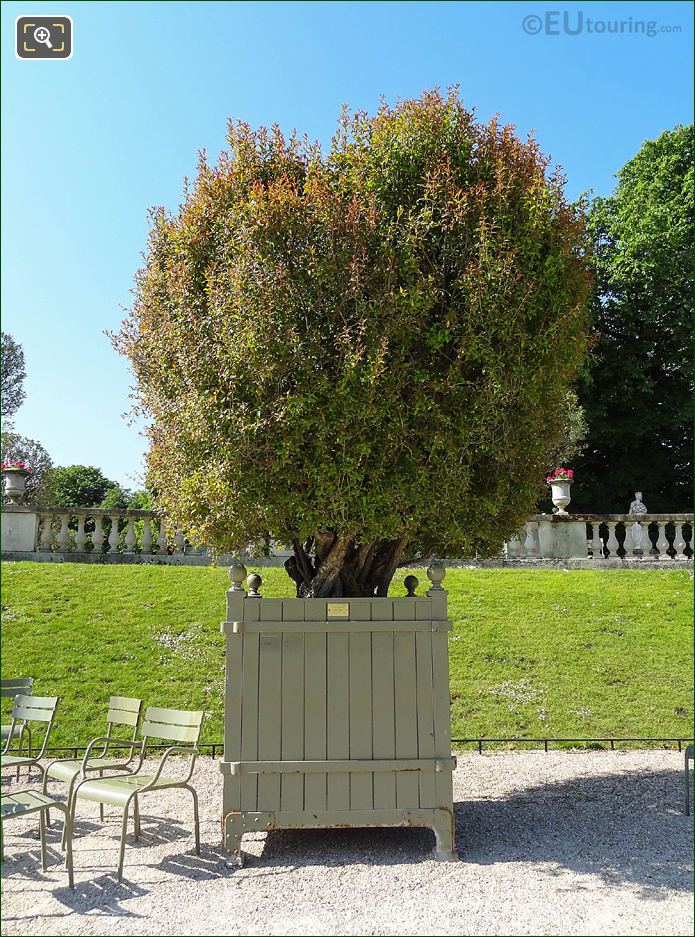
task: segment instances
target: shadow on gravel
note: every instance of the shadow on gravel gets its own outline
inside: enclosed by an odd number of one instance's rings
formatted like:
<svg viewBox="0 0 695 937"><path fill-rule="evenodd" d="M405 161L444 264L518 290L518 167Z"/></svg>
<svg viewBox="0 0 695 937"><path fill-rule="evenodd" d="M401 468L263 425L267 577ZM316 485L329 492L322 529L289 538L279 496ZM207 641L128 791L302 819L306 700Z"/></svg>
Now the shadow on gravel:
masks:
<svg viewBox="0 0 695 937"><path fill-rule="evenodd" d="M486 865L507 862L534 862L555 863L558 868L601 876L609 885L631 883L650 893L649 898L659 898L660 889L692 890L693 819L683 814L683 774L676 770L577 777L561 782L550 782L523 790L504 798L456 803L457 846L460 857L466 862Z"/></svg>
<svg viewBox="0 0 695 937"><path fill-rule="evenodd" d="M682 811L682 774L676 770L636 774L615 774L573 778L562 782L548 782L497 799L456 802L457 852L465 863L486 865L509 862L542 863L577 872L598 875L609 884L631 883L658 899L661 889L692 890L692 824ZM348 830L281 830L268 832L260 858L247 855L245 866L271 872L272 866L299 867L306 865L338 866L360 864L394 865L416 863L431 858L435 838L429 830L397 828ZM542 875L553 874L545 865Z"/></svg>
<svg viewBox="0 0 695 937"><path fill-rule="evenodd" d="M122 902L147 895L149 891L126 880L119 884L115 873L108 873L92 879L77 881L74 893L69 887L57 888L53 891L53 897L70 910L79 913L89 912L98 916L140 918L145 918L150 915L136 913L123 906Z"/></svg>

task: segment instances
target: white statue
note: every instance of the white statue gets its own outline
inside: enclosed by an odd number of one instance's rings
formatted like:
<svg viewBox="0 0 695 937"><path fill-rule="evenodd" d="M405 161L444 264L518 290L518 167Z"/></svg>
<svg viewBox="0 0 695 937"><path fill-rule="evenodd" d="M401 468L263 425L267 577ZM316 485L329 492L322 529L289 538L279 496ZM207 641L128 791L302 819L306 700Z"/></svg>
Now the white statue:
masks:
<svg viewBox="0 0 695 937"><path fill-rule="evenodd" d="M628 513L631 515L645 515L649 512L641 500L642 496L642 492L638 491L635 494L635 500L631 504Z"/></svg>
<svg viewBox="0 0 695 937"><path fill-rule="evenodd" d="M643 535L644 531L641 523L635 522L631 528L631 533L633 545L633 553L640 553L644 555L642 548ZM630 515L643 516L648 513L647 509L642 500L642 492L638 491L635 494L635 499L631 504L628 512ZM652 546L650 541L647 553Z"/></svg>

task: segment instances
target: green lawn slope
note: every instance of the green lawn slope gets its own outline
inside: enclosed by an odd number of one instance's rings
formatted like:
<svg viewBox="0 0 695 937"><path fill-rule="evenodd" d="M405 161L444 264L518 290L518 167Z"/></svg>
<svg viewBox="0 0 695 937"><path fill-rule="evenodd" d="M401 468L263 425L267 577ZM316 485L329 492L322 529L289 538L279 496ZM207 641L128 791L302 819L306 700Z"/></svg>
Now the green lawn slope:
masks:
<svg viewBox="0 0 695 937"><path fill-rule="evenodd" d="M454 628L450 635L452 718L454 738L593 736L685 737L692 736L693 674L692 585L687 571L568 571L449 569L445 581ZM143 697L147 704L207 710L203 741L222 740L224 649L218 626L224 615L227 580L225 569L154 566L104 566L71 564L3 563L2 568L2 677L33 675L37 694L62 696L54 744L82 744L103 731L106 700L112 694ZM291 584L283 569L264 569L264 596L289 596ZM392 588L392 594L404 594L402 570ZM418 571L421 595L427 582L424 571Z"/></svg>

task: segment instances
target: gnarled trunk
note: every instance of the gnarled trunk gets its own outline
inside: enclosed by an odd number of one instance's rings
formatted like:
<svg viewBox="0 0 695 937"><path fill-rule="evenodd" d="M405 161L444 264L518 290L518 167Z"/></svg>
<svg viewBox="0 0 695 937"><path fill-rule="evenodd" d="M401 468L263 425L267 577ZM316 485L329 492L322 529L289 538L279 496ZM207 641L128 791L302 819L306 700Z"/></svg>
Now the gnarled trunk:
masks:
<svg viewBox="0 0 695 937"><path fill-rule="evenodd" d="M293 555L285 563L286 570L296 584L298 597L353 597L386 596L391 581L408 542L408 536L404 535L400 539L375 541L360 544L331 532L320 532L304 544L297 540L292 541Z"/></svg>

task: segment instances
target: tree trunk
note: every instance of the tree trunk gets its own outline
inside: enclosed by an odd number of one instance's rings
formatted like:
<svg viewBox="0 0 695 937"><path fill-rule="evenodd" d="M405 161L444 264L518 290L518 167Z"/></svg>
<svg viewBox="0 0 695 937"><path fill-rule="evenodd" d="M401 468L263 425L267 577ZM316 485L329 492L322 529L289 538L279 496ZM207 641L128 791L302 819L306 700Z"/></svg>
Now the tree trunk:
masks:
<svg viewBox="0 0 695 937"><path fill-rule="evenodd" d="M293 554L285 563L286 570L295 583L298 597L353 597L386 596L391 581L408 543L408 536L404 535L398 540L374 541L358 544L333 532L319 532L303 545L298 539L292 540Z"/></svg>

